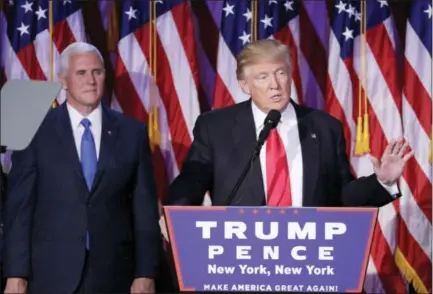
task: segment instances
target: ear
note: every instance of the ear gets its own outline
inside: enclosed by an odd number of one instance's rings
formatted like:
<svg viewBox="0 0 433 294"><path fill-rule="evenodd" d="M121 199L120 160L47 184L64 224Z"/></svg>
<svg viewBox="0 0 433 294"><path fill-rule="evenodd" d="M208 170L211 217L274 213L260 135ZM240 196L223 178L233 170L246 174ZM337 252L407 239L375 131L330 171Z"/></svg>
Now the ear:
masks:
<svg viewBox="0 0 433 294"><path fill-rule="evenodd" d="M61 72L59 72L58 77L59 80L62 84L64 89L67 89L67 83L65 74Z"/></svg>
<svg viewBox="0 0 433 294"><path fill-rule="evenodd" d="M251 95L251 90L249 84L246 80L238 80L239 85L244 93L247 95Z"/></svg>

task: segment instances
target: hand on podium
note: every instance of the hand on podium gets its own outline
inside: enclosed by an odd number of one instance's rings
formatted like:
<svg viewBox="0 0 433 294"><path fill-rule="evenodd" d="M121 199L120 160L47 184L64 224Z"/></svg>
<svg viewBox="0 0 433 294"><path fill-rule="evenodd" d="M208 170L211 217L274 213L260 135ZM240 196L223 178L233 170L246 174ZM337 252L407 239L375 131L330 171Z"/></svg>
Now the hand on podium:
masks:
<svg viewBox="0 0 433 294"><path fill-rule="evenodd" d="M169 242L168 234L167 229L166 223L164 217L165 216L161 216L160 221L159 219L159 223L161 231L161 232L166 242Z"/></svg>

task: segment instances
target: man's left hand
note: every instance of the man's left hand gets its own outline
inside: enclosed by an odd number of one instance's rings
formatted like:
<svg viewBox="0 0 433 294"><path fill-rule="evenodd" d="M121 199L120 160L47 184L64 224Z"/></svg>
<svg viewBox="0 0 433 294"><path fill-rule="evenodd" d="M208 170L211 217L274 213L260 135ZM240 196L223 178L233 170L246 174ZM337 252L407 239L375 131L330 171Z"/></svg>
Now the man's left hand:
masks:
<svg viewBox="0 0 433 294"><path fill-rule="evenodd" d="M372 160L374 170L378 180L386 185L391 185L397 181L402 174L407 161L413 156L414 152L412 151L406 154L405 153L408 146L407 142L402 139L398 140L392 140L386 148L380 160L372 156L371 157L371 162Z"/></svg>
<svg viewBox="0 0 433 294"><path fill-rule="evenodd" d="M155 293L155 284L153 279L145 278L135 278L131 286L131 293L135 294L144 293Z"/></svg>

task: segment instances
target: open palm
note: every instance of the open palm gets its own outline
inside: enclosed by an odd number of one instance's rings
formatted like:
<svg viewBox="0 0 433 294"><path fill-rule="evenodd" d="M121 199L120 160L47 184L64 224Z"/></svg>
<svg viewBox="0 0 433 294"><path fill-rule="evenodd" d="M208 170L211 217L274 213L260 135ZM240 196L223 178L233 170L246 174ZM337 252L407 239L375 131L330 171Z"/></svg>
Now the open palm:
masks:
<svg viewBox="0 0 433 294"><path fill-rule="evenodd" d="M386 148L380 160L372 156L371 158L373 165L374 170L378 180L385 184L391 184L397 181L402 174L407 161L413 156L413 151L406 153L406 150L408 146L407 142L403 142L403 138L399 140L392 140Z"/></svg>

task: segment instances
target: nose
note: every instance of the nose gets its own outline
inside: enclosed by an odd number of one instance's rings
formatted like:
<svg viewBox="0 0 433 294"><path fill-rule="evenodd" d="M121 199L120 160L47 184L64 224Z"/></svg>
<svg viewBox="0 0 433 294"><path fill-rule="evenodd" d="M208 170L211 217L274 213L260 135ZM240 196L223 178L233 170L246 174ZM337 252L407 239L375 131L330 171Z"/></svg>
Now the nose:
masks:
<svg viewBox="0 0 433 294"><path fill-rule="evenodd" d="M93 73L89 73L88 75L87 73L87 82L90 84L95 84L96 82L96 81L95 77Z"/></svg>
<svg viewBox="0 0 433 294"><path fill-rule="evenodd" d="M275 75L270 75L270 88L273 89L278 89L279 87L278 79L277 79Z"/></svg>

